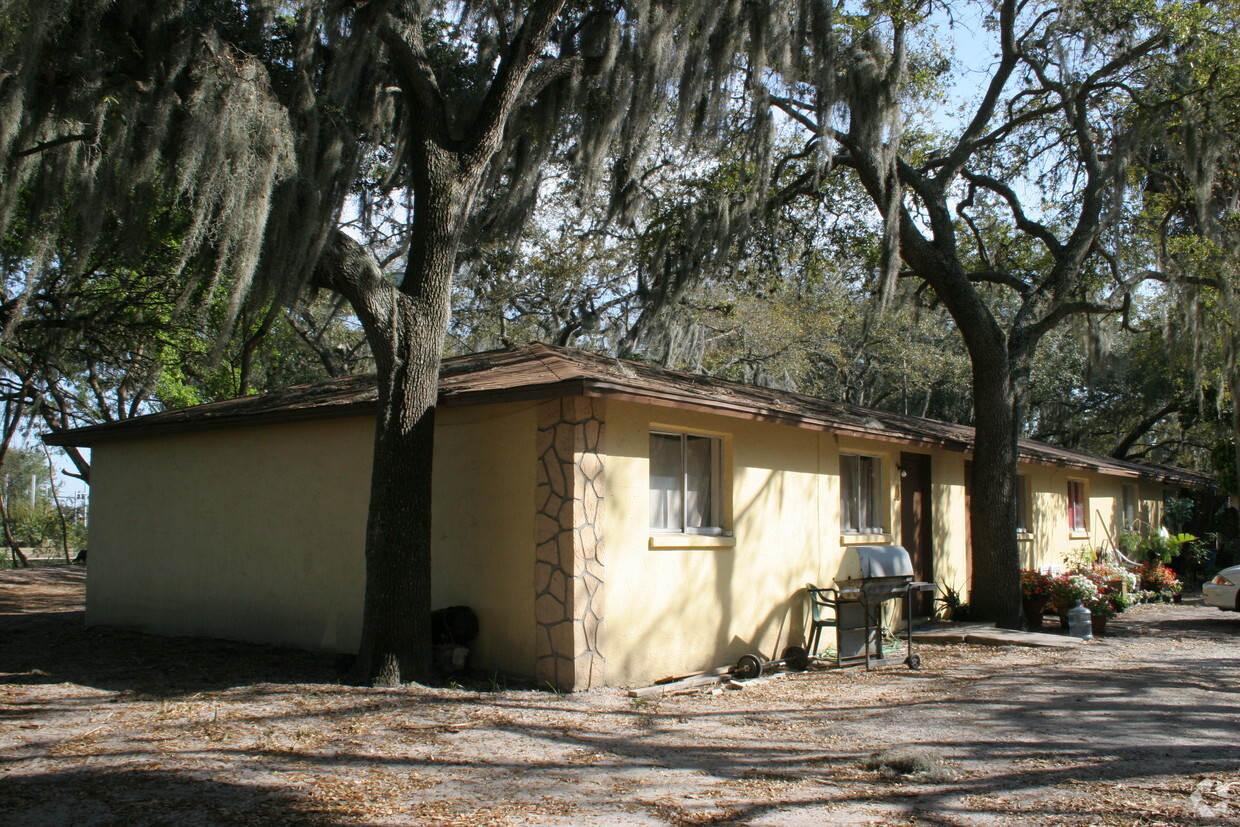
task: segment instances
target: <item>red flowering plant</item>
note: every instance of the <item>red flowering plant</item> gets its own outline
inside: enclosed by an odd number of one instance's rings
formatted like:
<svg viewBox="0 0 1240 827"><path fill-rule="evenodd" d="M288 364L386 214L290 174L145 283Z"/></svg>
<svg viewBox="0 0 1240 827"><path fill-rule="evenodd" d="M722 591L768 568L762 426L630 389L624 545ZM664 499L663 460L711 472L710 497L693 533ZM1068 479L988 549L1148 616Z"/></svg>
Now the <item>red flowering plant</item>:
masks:
<svg viewBox="0 0 1240 827"><path fill-rule="evenodd" d="M1046 601L1050 596L1053 579L1050 575L1034 570L1021 570L1022 599L1032 602Z"/></svg>
<svg viewBox="0 0 1240 827"><path fill-rule="evenodd" d="M1087 574L1111 593L1119 591L1134 591L1138 585L1138 578L1124 567L1111 563L1101 562L1095 564Z"/></svg>
<svg viewBox="0 0 1240 827"><path fill-rule="evenodd" d="M1167 593L1176 594L1182 590L1182 583L1176 578L1174 570L1156 560L1148 560L1138 571L1141 588L1158 593Z"/></svg>
<svg viewBox="0 0 1240 827"><path fill-rule="evenodd" d="M1073 573L1052 578L1049 605L1055 612L1062 615L1078 603L1087 605L1092 601L1099 599L1101 592L1096 583L1088 577L1079 573Z"/></svg>

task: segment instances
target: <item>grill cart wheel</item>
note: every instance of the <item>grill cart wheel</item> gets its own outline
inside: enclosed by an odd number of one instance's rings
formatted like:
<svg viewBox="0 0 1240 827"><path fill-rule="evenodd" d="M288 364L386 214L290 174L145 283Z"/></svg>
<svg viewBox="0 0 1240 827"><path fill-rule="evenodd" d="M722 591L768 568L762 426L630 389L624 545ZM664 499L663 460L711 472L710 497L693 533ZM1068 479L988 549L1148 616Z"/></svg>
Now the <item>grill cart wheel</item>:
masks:
<svg viewBox="0 0 1240 827"><path fill-rule="evenodd" d="M908 656L905 661L909 668L913 670L919 670L921 667L921 656L915 653Z"/></svg>
<svg viewBox="0 0 1240 827"><path fill-rule="evenodd" d="M801 647L795 646L789 646L782 652L781 659L789 670L800 672L808 670L810 663L809 655L807 650Z"/></svg>
<svg viewBox="0 0 1240 827"><path fill-rule="evenodd" d="M762 660L757 656L752 654L746 654L741 657L732 671L733 677L738 680L751 680L762 676L763 670Z"/></svg>

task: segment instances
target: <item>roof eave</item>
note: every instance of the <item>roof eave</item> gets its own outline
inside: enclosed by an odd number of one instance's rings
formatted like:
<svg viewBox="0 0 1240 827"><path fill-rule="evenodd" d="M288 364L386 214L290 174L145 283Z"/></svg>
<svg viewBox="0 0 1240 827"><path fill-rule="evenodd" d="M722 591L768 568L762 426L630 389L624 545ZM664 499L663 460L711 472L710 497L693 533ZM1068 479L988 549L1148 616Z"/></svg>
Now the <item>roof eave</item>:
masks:
<svg viewBox="0 0 1240 827"><path fill-rule="evenodd" d="M379 411L376 401L328 406L225 415L217 417L159 423L143 423L124 421L48 433L41 437L46 445L62 447L92 447L97 444L132 439L252 426L286 424L374 415Z"/></svg>

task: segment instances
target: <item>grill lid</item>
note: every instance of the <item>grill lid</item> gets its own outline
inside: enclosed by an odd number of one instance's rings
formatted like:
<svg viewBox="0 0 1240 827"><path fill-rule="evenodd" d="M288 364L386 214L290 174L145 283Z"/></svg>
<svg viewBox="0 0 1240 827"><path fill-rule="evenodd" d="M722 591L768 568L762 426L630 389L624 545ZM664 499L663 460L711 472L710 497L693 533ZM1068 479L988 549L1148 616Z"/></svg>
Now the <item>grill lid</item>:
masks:
<svg viewBox="0 0 1240 827"><path fill-rule="evenodd" d="M913 569L910 554L900 545L859 545L846 547L840 569L835 578L837 583L878 578L913 578Z"/></svg>

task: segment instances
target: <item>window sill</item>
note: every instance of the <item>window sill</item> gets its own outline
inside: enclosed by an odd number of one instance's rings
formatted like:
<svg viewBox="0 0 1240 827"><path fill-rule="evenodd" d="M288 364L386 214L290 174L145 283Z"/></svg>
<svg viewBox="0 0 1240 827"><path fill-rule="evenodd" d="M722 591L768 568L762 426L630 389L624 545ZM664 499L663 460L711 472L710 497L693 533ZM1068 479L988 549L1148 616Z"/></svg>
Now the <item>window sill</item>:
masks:
<svg viewBox="0 0 1240 827"><path fill-rule="evenodd" d="M1069 537L1070 540L1088 540L1092 538L1088 530L1070 530Z"/></svg>
<svg viewBox="0 0 1240 827"><path fill-rule="evenodd" d="M704 548L733 548L735 544L735 535L676 534L671 533L667 534L650 534L649 549Z"/></svg>
<svg viewBox="0 0 1240 827"><path fill-rule="evenodd" d="M1035 540L1035 535L1031 532L1027 532L1021 531L1017 533L1017 538L1018 542L1029 542Z"/></svg>
<svg viewBox="0 0 1240 827"><path fill-rule="evenodd" d="M842 546L853 545L887 545L891 543L893 539L893 535L882 533L845 533L840 535L840 543Z"/></svg>

